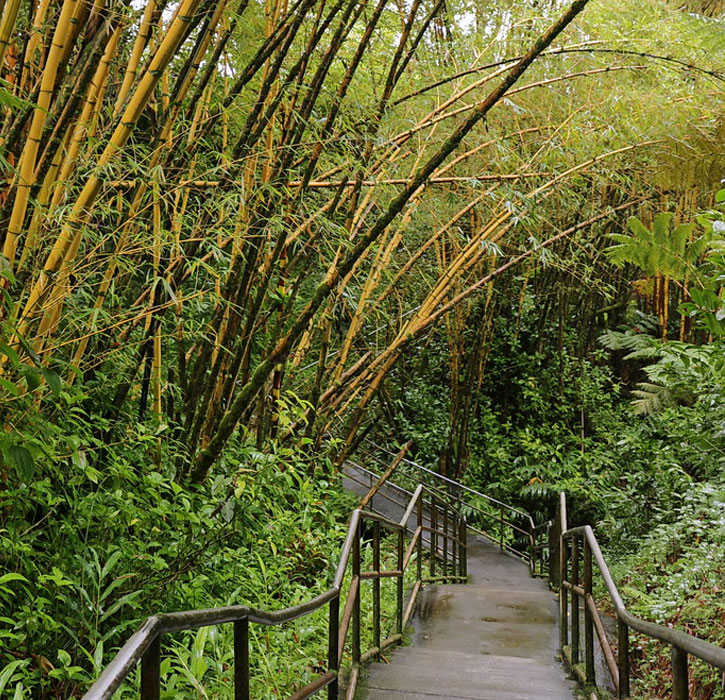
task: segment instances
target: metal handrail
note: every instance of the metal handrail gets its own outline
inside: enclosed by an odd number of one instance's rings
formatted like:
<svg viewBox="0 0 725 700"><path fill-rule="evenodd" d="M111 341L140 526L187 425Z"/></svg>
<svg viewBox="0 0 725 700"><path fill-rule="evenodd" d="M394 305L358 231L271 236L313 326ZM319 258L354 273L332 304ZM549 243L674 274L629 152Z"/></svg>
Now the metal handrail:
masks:
<svg viewBox="0 0 725 700"><path fill-rule="evenodd" d="M351 669L347 696L353 698L360 664L377 656L387 647L401 641L404 627L412 612L422 580L423 531L429 531L430 579L460 581L467 579L466 521L450 503L440 504L424 485L420 484L411 497L402 520L398 522L357 507L352 513L331 588L303 603L277 611L267 611L240 605L200 610L158 614L147 618L122 647L84 696L82 700L108 700L140 661L141 667L141 700L160 700L161 635L169 633L197 629L205 626L234 623L234 658L235 700L249 700L249 623L276 626L292 621L329 605L328 639L328 670L291 696L289 700L302 700L327 687L329 700L338 700L338 675L344 647L351 627L353 632ZM380 581L384 578L397 578L396 623L397 632L384 640L380 640ZM362 655L360 647L360 585L363 580L373 580L373 604L374 646ZM383 527L397 533L397 568L393 571L380 571L380 531ZM360 548L363 535L361 525L363 520L371 521L373 528L373 572L360 572ZM403 606L403 578L413 554L416 550L416 581L405 610ZM409 518L416 510L417 526L408 549L404 553L404 539ZM340 600L344 578L352 558L352 577L340 620ZM424 508L430 508L432 527L423 527ZM436 559L442 559L442 576L436 577ZM430 500L429 507L424 504L426 494ZM440 528L436 517L442 512ZM387 470L386 480L394 471Z"/></svg>
<svg viewBox="0 0 725 700"><path fill-rule="evenodd" d="M629 629L634 630L672 646L673 700L689 700L688 655L692 655L725 672L725 649L676 629L641 619L628 611L614 581L593 530L589 525L567 528L565 495L560 493L560 503L556 526L559 530L559 587L561 626L561 648L573 668L579 663L580 641L578 597L584 599L585 670L581 681L596 685L596 674L594 660L594 636L596 632L613 683L619 699L630 698L629 643ZM616 658L607 637L592 591L592 562L596 563L616 613L618 629L618 653ZM580 585L579 553L583 554L583 585ZM567 598L571 594L570 616L567 616Z"/></svg>
<svg viewBox="0 0 725 700"><path fill-rule="evenodd" d="M551 522L543 523L536 525L528 512L499 500L434 471L399 454L395 456L401 464L405 464L450 486L459 492L465 492L480 498L498 508L499 514L489 512L467 500L464 505L493 522L499 530L497 535L482 529L477 529L469 523L469 528L500 546L500 548L520 558L528 563L532 575L545 577L551 574L546 569L543 552L551 546L548 537ZM511 546L504 540L504 530L507 526L512 532L524 535L528 541L528 553ZM528 530L505 518L504 509L525 519ZM438 493L440 497L450 499L454 496L442 487L428 484L428 487ZM373 472L349 459L346 461L357 469L376 477L378 476ZM394 454L367 439L365 440L382 452L391 455ZM366 451L366 455L376 459L380 459ZM400 486L395 484L396 489L403 490ZM383 494L389 500L395 500ZM545 541L543 535L547 536Z"/></svg>
<svg viewBox="0 0 725 700"><path fill-rule="evenodd" d="M403 458L401 462L438 479L490 502L498 506L503 507L528 519L533 529L534 525L533 520L529 513L523 510L499 500L489 495L479 492L472 488L432 470L408 458ZM394 454L366 438L366 441L373 445L377 449L390 455Z"/></svg>

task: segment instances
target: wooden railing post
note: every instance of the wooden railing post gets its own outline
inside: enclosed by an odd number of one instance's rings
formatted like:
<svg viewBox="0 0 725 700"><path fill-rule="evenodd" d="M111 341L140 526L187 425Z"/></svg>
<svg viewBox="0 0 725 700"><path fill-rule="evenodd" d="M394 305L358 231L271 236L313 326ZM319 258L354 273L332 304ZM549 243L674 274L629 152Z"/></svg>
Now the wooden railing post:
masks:
<svg viewBox="0 0 725 700"><path fill-rule="evenodd" d="M571 599L571 662L573 667L579 663L580 632L579 617L579 596L572 590ZM579 581L579 546L578 535L575 535L572 540L571 555L571 584L578 587Z"/></svg>
<svg viewBox="0 0 725 700"><path fill-rule="evenodd" d="M548 578L550 586L556 588L560 588L560 561L559 552L561 544L560 538L561 534L561 523L558 513L556 518L549 527L548 532L549 565L548 570Z"/></svg>
<svg viewBox="0 0 725 700"><path fill-rule="evenodd" d="M247 618L234 622L234 628L233 632L234 638L234 700L249 700L249 623Z"/></svg>
<svg viewBox="0 0 725 700"><path fill-rule="evenodd" d="M431 558L430 565L430 576L435 578L437 549L437 504L435 496L431 495L431 520L430 543Z"/></svg>
<svg viewBox="0 0 725 700"><path fill-rule="evenodd" d="M443 544L443 557L442 570L443 576L448 576L448 509L448 503L443 502L442 524Z"/></svg>
<svg viewBox="0 0 725 700"><path fill-rule="evenodd" d="M452 507L451 512L450 534L451 532L451 548L452 552L451 559L451 568L453 577L458 575L459 560L458 543L458 517L456 512Z"/></svg>
<svg viewBox="0 0 725 700"><path fill-rule="evenodd" d="M397 584L396 591L396 628L398 633L402 634L403 630L403 613L404 585L404 574L403 570L404 556L404 530L399 530L397 541L397 569L400 573L396 580Z"/></svg>
<svg viewBox="0 0 725 700"><path fill-rule="evenodd" d="M352 559L352 574L353 578L357 577L358 583L355 593L353 608L353 625L352 648L352 662L359 665L361 652L360 646L361 644L361 634L360 625L361 621L360 600L361 583L360 574L360 544L361 530L359 523L353 540Z"/></svg>
<svg viewBox="0 0 725 700"><path fill-rule="evenodd" d="M416 576L418 581L422 581L422 566L423 536L424 534L422 529L423 525L423 493L422 490L418 498L417 509L417 526L420 530L420 532L417 543L416 570Z"/></svg>
<svg viewBox="0 0 725 700"><path fill-rule="evenodd" d="M673 684L673 700L689 700L689 685L688 662L687 652L684 651L673 645L671 649L671 657Z"/></svg>
<svg viewBox="0 0 725 700"><path fill-rule="evenodd" d="M381 641L381 626L380 617L381 613L380 602L380 590L381 582L379 577L373 578L373 628L374 646L380 649ZM379 572L381 567L380 560L380 523L376 520L373 525L373 570Z"/></svg>
<svg viewBox="0 0 725 700"><path fill-rule="evenodd" d="M619 700L625 700L629 698L630 694L629 648L629 633L628 626L620 619L617 620L618 632L618 665L619 675L618 696Z"/></svg>
<svg viewBox="0 0 725 700"><path fill-rule="evenodd" d="M584 592L585 640L585 659L586 681L594 686L596 682L594 659L594 624L589 602L592 598L592 554L590 545L588 540L585 536L583 539L584 549Z"/></svg>
<svg viewBox="0 0 725 700"><path fill-rule="evenodd" d="M143 655L141 661L141 700L159 700L160 696L160 658L161 640L159 634L153 640Z"/></svg>
<svg viewBox="0 0 725 700"><path fill-rule="evenodd" d="M465 518L461 515L459 525L459 531L458 536L461 543L461 548L458 574L463 577L466 577L467 559L467 546L466 537L467 535Z"/></svg>
<svg viewBox="0 0 725 700"><path fill-rule="evenodd" d="M455 508L458 515L456 535L459 540L459 555L458 568L456 572L454 572L460 576L465 576L464 571L464 565L466 542L465 537L460 533L464 532L464 519L461 508L462 502L462 490L457 486L455 496Z"/></svg>
<svg viewBox="0 0 725 700"><path fill-rule="evenodd" d="M568 541L560 536L559 553L559 605L560 627L560 647L563 649L568 643L569 630L568 617L568 591L563 583L568 581L567 577L568 551Z"/></svg>
<svg viewBox="0 0 725 700"><path fill-rule="evenodd" d="M528 548L530 552L529 564L530 574L535 577L536 574L536 556L537 554L536 539L533 525L529 521L528 544Z"/></svg>
<svg viewBox="0 0 725 700"><path fill-rule="evenodd" d="M339 593L329 601L328 638L328 670L333 671L337 674L339 670ZM327 696L328 700L338 700L338 690L339 682L336 674L336 678L332 681L328 687Z"/></svg>

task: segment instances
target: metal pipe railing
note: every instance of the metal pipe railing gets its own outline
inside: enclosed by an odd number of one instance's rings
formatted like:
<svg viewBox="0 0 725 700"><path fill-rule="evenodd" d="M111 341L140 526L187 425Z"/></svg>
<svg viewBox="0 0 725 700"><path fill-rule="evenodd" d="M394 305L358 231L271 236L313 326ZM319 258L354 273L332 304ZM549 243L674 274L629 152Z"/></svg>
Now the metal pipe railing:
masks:
<svg viewBox="0 0 725 700"><path fill-rule="evenodd" d="M450 490L455 491L458 510L464 508L477 514L487 521L486 526L474 527L472 523L468 523L469 529L483 536L529 563L531 573L535 576L548 577L551 586L558 587L559 565L559 555L560 523L556 520L535 525L532 517L527 512L440 474L404 456L400 461L401 467L410 467L418 476L407 476L417 481L422 474L429 478L427 486L441 494L451 497ZM365 437L365 442L370 446L366 451L365 455L377 462L381 461L379 456L369 450L373 449L388 456L394 454ZM489 512L472 502L470 498L462 502L460 496L461 492L483 500L493 508L497 506L499 510L498 516L493 512ZM521 527L509 519L503 518L503 528L501 521L501 508L526 520L526 525ZM516 539L516 534L524 535L528 540L527 551L523 551L507 543ZM507 527L513 535L507 542L501 532ZM431 480L444 484L450 489L433 486ZM357 468L372 474L365 468L355 465ZM488 529L499 530L493 533ZM399 471L398 478L403 473Z"/></svg>
<svg viewBox="0 0 725 700"><path fill-rule="evenodd" d="M725 649L678 630L638 618L628 611L617 588L592 528L587 526L568 528L565 497L562 493L554 529L558 534L560 637L562 652L582 682L596 686L596 671L594 659L594 635L595 631L611 679L619 699L630 698L629 630L634 630L671 646L672 692L673 700L689 700L688 657L694 656L725 673ZM609 641L592 591L594 563L599 571L614 608L617 620L617 653L616 657ZM577 668L580 661L580 599L584 600L584 672ZM584 566L580 570L580 557Z"/></svg>
<svg viewBox="0 0 725 700"><path fill-rule="evenodd" d="M418 472L434 477L454 490L455 494L439 485L425 484L426 488L437 495L442 500L454 503L457 509L478 515L483 522L479 522L477 527L469 520L468 525L471 530L485 537L505 550L526 561L529 565L532 575L546 577L548 572L543 554L551 547L548 538L550 522L535 525L532 518L526 511L498 500L433 471L406 458L401 459L399 452L396 458L400 464L412 466ZM363 481L352 472L354 470L367 477L371 485L380 478L376 472L349 459L345 462L353 469L346 471L347 478L362 485ZM459 495L463 492L475 497L480 497L495 510L491 512L474 503L470 498L462 501ZM525 550L518 549L510 544L518 535L522 535L526 544ZM402 505L398 499L383 491L378 491L376 497L381 497L390 502ZM409 497L412 493L398 484L390 484L397 494L404 494ZM504 515L505 512L524 519L523 527ZM417 484L420 474L412 475L398 471L397 477L406 476Z"/></svg>
<svg viewBox="0 0 725 700"><path fill-rule="evenodd" d="M475 495L496 505L501 506L530 520L533 528L533 522L529 513L497 499L489 495L479 492L474 489L430 469L414 461L407 458L402 458L401 463L406 464L413 467L417 470L457 488ZM365 440L384 453L391 455L394 454L367 439Z"/></svg>
<svg viewBox="0 0 725 700"><path fill-rule="evenodd" d="M464 580L467 567L466 521L449 501L441 499L423 484L419 484L406 503L403 519L396 521L358 507L352 512L331 587L304 603L277 611L267 611L241 605L161 614L149 617L122 647L84 696L82 700L108 700L140 662L141 669L140 700L159 700L161 691L161 660L163 635L226 623L234 624L234 700L249 700L249 623L277 626L308 615L328 605L328 629L327 670L291 696L288 700L303 700L327 687L328 700L337 700L339 670L343 659L345 646L349 640L352 662L347 698L353 697L361 663L377 657L387 647L401 640L404 627L413 609L423 578L424 530L430 533L427 550L435 572L435 560L441 560L442 580ZM380 592L381 580L395 578L396 592L395 632L382 641ZM373 646L364 652L361 647L361 587L365 580L373 580ZM396 536L396 568L391 571L381 570L380 546L383 529ZM365 520L372 525L373 571L362 571L361 546L365 536L362 525ZM413 558L413 551L416 555L415 581L409 600L405 603L404 576ZM386 471L363 502L368 503L393 472L394 468ZM405 548L408 523L415 512L417 523L410 544ZM349 567L351 578L345 597L341 620L340 609L343 583ZM427 511L431 528L424 525Z"/></svg>

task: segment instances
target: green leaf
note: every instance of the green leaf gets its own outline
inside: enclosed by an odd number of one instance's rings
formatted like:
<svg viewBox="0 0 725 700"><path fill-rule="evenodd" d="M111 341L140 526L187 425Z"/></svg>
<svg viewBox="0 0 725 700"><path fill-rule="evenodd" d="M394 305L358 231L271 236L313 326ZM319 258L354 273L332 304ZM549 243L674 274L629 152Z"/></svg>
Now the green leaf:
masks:
<svg viewBox="0 0 725 700"><path fill-rule="evenodd" d="M63 666L69 666L71 663L71 657L69 653L62 649L58 649L57 655L59 660Z"/></svg>
<svg viewBox="0 0 725 700"><path fill-rule="evenodd" d="M718 191L715 198L716 203L720 203L725 202L725 188Z"/></svg>
<svg viewBox="0 0 725 700"><path fill-rule="evenodd" d="M0 387L4 388L8 393L10 395L15 397L19 396L19 391L16 385L8 380L0 378Z"/></svg>
<svg viewBox="0 0 725 700"><path fill-rule="evenodd" d="M16 470L20 478L27 481L31 479L35 471L35 466L33 458L31 454L25 447L18 445L11 445L9 449L9 455L15 465Z"/></svg>
<svg viewBox="0 0 725 700"><path fill-rule="evenodd" d="M32 392L39 386L40 382L40 376L35 370L25 364L21 369L21 372L23 375L27 384L28 391Z"/></svg>
<svg viewBox="0 0 725 700"><path fill-rule="evenodd" d="M87 458L85 452L80 450L75 450L71 455L71 459L74 466L78 469L82 471L86 470L87 464Z"/></svg>
<svg viewBox="0 0 725 700"><path fill-rule="evenodd" d="M13 110L34 109L39 107L34 103L20 98L16 96L3 86L0 86L0 104L7 106Z"/></svg>
<svg viewBox="0 0 725 700"><path fill-rule="evenodd" d="M104 613L100 618L101 622L105 621L121 608L134 602L143 592L142 590L137 590L124 595L112 604Z"/></svg>
<svg viewBox="0 0 725 700"><path fill-rule="evenodd" d="M58 397L61 391L62 385L61 379L57 372L44 366L41 371L54 397Z"/></svg>
<svg viewBox="0 0 725 700"><path fill-rule="evenodd" d="M13 367L17 367L20 363L19 357L17 353L11 346L6 343L0 343L0 353L6 357L7 357Z"/></svg>
<svg viewBox="0 0 725 700"><path fill-rule="evenodd" d="M1 694L15 672L29 663L29 659L13 660L6 666L5 666L0 674L0 692Z"/></svg>
<svg viewBox="0 0 725 700"><path fill-rule="evenodd" d="M721 301L715 293L706 289L691 288L689 291L693 301L699 306L710 311L716 311L721 305Z"/></svg>

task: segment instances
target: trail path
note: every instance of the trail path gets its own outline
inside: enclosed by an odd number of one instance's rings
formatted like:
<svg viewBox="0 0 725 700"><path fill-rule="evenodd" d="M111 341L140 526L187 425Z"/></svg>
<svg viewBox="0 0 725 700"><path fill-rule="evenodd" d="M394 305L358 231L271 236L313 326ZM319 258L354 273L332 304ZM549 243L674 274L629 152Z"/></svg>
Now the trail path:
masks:
<svg viewBox="0 0 725 700"><path fill-rule="evenodd" d="M441 585L428 587L422 603L412 644L395 650L389 659L390 664L372 664L367 679L367 700L434 700L438 698L482 700L573 700L574 683L567 679L564 668L556 659L557 643L557 615L555 599L542 580L530 578L526 565L479 537L470 537L468 562L471 581L468 585Z"/></svg>
<svg viewBox="0 0 725 700"><path fill-rule="evenodd" d="M358 694L370 700L573 700L574 683L568 679L563 666L556 660L558 640L556 599L543 580L530 577L527 565L480 536L470 535L468 539L468 563L469 583L427 586L420 602L411 645L395 649L388 658L389 662L370 665L366 681L366 692ZM401 519L408 493L388 481L372 501L373 509L394 520ZM373 476L347 464L345 488L363 495L373 483Z"/></svg>

